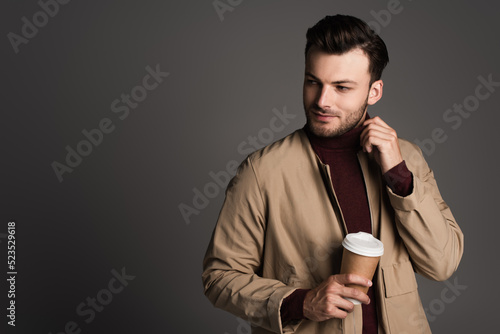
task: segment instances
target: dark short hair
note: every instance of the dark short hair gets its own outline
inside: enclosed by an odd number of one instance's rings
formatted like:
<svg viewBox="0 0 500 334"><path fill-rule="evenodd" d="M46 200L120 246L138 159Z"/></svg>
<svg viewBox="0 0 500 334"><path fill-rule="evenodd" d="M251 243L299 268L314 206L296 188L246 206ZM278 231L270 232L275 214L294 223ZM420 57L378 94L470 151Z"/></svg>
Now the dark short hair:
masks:
<svg viewBox="0 0 500 334"><path fill-rule="evenodd" d="M385 43L365 22L355 17L346 15L337 15L333 16L327 16L307 30L306 38L307 40L305 51L306 58L308 50L313 46L317 46L321 51L331 54L340 55L357 48L361 49L369 57L369 71L371 76L370 85L375 81L380 79L383 71L389 61L389 57Z"/></svg>

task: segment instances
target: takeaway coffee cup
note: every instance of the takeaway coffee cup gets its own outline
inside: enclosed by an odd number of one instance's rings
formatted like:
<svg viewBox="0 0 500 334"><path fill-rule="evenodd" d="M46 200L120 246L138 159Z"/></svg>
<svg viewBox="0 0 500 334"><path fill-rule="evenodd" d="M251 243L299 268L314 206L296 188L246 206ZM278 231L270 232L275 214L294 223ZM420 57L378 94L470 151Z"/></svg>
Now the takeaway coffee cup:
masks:
<svg viewBox="0 0 500 334"><path fill-rule="evenodd" d="M382 242L368 233L362 232L351 233L346 236L343 241L342 244L344 248L343 253L340 273L343 274L349 273L356 274L371 280L373 276L379 261L384 252L384 247ZM355 288L365 293L370 288L358 285L350 284L346 286ZM356 304L360 304L359 301L348 298L345 298Z"/></svg>

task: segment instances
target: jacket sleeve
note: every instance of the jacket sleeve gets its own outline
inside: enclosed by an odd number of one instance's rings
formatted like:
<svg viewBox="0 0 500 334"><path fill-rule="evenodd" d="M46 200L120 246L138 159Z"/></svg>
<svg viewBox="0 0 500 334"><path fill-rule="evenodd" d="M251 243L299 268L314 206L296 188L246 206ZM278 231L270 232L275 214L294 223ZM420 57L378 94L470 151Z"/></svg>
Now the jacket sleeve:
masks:
<svg viewBox="0 0 500 334"><path fill-rule="evenodd" d="M236 316L249 321L255 325L277 333L284 333L280 318L280 308L283 299L293 292L295 288L289 287L280 281L261 277L262 265L261 261L264 250L264 246L266 226L266 206L263 200L251 161L248 157L239 167L236 175L230 182L226 191L226 197L203 262L203 272L202 276L205 294L214 306L230 312Z"/></svg>
<svg viewBox="0 0 500 334"><path fill-rule="evenodd" d="M387 187L390 200L395 212L397 229L410 255L415 271L428 278L440 281L448 279L457 269L464 250L464 237L449 208L440 195L433 173L428 166L420 149L414 144L406 141L400 140L401 151L409 169L413 174L412 193L405 197L398 196Z"/></svg>

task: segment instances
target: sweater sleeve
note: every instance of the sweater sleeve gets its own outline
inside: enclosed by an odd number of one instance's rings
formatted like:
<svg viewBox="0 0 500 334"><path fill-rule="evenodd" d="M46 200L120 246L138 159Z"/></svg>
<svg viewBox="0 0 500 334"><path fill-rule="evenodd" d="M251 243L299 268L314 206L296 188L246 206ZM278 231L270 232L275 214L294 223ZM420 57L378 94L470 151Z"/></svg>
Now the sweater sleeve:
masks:
<svg viewBox="0 0 500 334"><path fill-rule="evenodd" d="M303 308L304 301L307 293L311 289L297 289L290 295L283 300L281 308L281 317L282 323L287 323L294 320L299 320L304 319Z"/></svg>
<svg viewBox="0 0 500 334"><path fill-rule="evenodd" d="M407 166L404 160L402 162L395 166L384 174L384 178L387 184L392 191L396 194L402 197L408 196L412 191L412 185L413 177L412 173L408 170Z"/></svg>

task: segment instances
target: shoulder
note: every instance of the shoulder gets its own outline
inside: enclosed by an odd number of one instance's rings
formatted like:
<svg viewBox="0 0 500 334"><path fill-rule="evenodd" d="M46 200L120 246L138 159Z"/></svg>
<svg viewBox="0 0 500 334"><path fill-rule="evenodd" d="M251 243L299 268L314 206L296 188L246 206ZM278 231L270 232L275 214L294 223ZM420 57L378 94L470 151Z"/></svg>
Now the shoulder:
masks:
<svg viewBox="0 0 500 334"><path fill-rule="evenodd" d="M240 170L252 171L259 180L271 179L278 175L291 175L296 176L307 169L312 167L315 160L315 154L311 147L306 134L301 128L283 138L271 144L252 153L244 160L240 166Z"/></svg>
<svg viewBox="0 0 500 334"><path fill-rule="evenodd" d="M310 144L305 133L302 129L297 129L297 130L283 138L265 147L254 152L248 156L248 160L254 165L262 166L270 164L288 164L304 156L304 153L308 153Z"/></svg>
<svg viewBox="0 0 500 334"><path fill-rule="evenodd" d="M405 139L398 138L401 152L402 156L406 163L409 170L415 173L420 174L426 174L430 171L422 151L419 146Z"/></svg>
<svg viewBox="0 0 500 334"><path fill-rule="evenodd" d="M402 138L398 138L399 144L401 151L402 155L410 155L415 154L422 155L422 152L418 145L414 143Z"/></svg>

